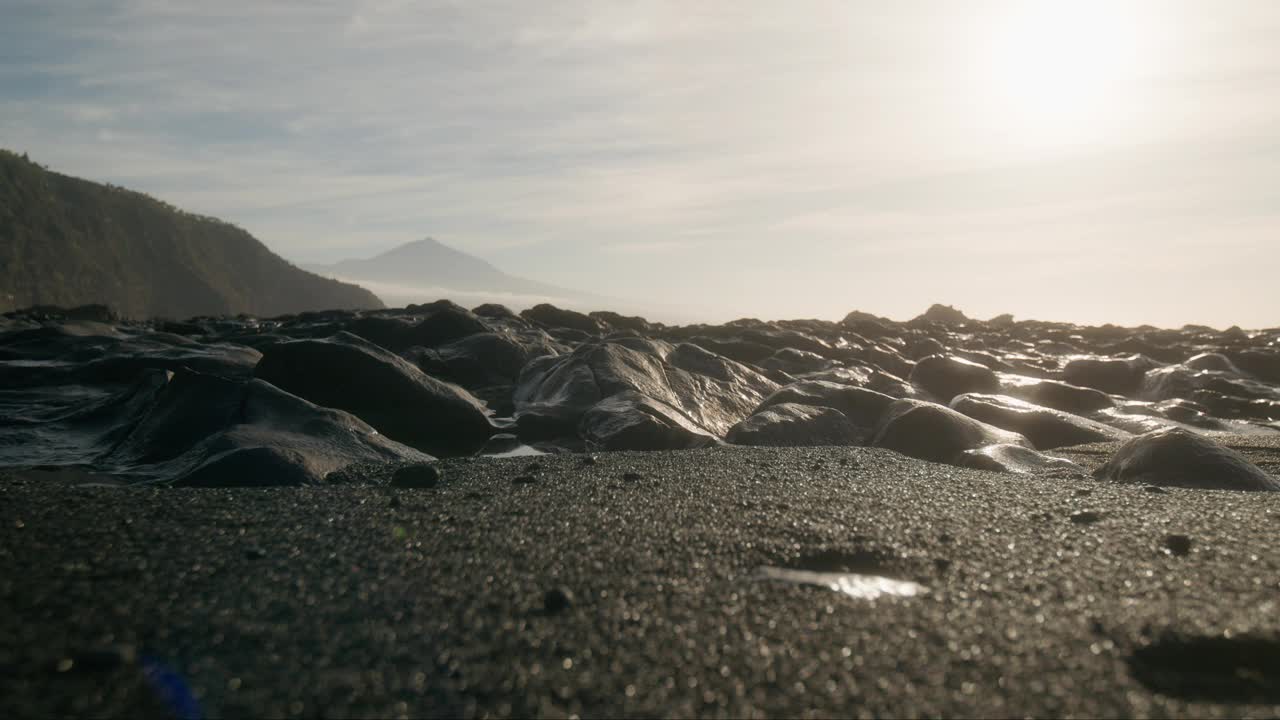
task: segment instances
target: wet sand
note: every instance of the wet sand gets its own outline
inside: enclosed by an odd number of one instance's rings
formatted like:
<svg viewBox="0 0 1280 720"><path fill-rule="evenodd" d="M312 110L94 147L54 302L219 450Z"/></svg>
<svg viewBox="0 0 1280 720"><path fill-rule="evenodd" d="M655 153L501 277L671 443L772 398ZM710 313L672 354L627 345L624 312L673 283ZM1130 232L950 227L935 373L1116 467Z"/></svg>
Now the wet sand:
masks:
<svg viewBox="0 0 1280 720"><path fill-rule="evenodd" d="M1279 669L1280 495L1170 488L1159 492L1084 478L1046 479L966 470L864 448L760 449L738 447L692 451L574 455L519 458L444 461L445 480L435 489L401 490L368 486L260 489L86 488L29 474L0 481L0 713L10 717L73 715L154 716L185 712L212 716L922 716L1275 716L1280 713ZM763 577L761 567L848 571L918 583L924 594L868 600ZM1267 438L1240 438L1249 456L1274 473L1280 454ZM1107 458L1108 445L1053 452L1095 466Z"/></svg>

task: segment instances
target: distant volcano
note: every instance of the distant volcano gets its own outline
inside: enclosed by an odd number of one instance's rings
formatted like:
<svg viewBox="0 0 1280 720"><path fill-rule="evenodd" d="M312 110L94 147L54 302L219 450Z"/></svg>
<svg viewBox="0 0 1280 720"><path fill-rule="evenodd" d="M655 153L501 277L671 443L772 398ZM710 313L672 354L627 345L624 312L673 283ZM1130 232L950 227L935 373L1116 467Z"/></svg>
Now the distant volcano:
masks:
<svg viewBox="0 0 1280 720"><path fill-rule="evenodd" d="M405 244L371 258L345 260L332 264L304 264L308 270L325 276L359 283L378 294L384 301L393 306L442 298L449 298L464 303L498 302L520 308L543 302L569 306L588 304L594 299L591 295L508 274L483 260L443 244L431 237Z"/></svg>

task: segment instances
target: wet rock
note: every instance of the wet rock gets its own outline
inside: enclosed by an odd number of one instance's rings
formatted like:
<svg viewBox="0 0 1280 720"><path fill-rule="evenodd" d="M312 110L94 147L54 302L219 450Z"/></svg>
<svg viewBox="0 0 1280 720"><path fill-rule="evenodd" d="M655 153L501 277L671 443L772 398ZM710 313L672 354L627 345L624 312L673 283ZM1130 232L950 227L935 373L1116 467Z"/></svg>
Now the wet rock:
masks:
<svg viewBox="0 0 1280 720"><path fill-rule="evenodd" d="M1146 372L1156 366L1155 362L1141 355L1135 355L1125 359L1092 357L1072 359L1063 369L1063 380L1071 384L1096 389L1107 393L1128 395L1137 391Z"/></svg>
<svg viewBox="0 0 1280 720"><path fill-rule="evenodd" d="M894 401L887 409L872 443L876 446L895 450L911 457L937 462L950 463L957 462L965 451L996 444L1011 444L1030 448L1030 443L1023 436L982 423L949 408L935 403L906 399Z"/></svg>
<svg viewBox="0 0 1280 720"><path fill-rule="evenodd" d="M1262 470L1242 455L1213 440L1185 430L1173 428L1149 433L1132 439L1119 448L1113 457L1094 473L1095 477L1119 482L1193 488L1269 491L1280 490L1280 481Z"/></svg>
<svg viewBox="0 0 1280 720"><path fill-rule="evenodd" d="M990 471L1021 474L1049 475L1072 474L1087 475L1086 471L1074 462L1065 459L1048 456L1022 446L1007 444L999 444L966 451L962 455L957 464L961 466Z"/></svg>
<svg viewBox="0 0 1280 720"><path fill-rule="evenodd" d="M606 341L663 359L668 359L674 348L671 344L663 340L657 340L635 336L623 337L612 335L605 338Z"/></svg>
<svg viewBox="0 0 1280 720"><path fill-rule="evenodd" d="M679 410L689 420L712 435L721 436L734 424L748 415L777 385L759 383L755 377L745 377L727 382L682 370L655 357L612 343L595 343L581 346L571 354L551 359L542 358L531 363L522 373L515 395L516 418L522 438L529 433L547 433L554 437L556 433L575 432L583 415L603 399L630 390Z"/></svg>
<svg viewBox="0 0 1280 720"><path fill-rule="evenodd" d="M1235 375L1242 375L1243 373L1229 358L1219 353L1201 353L1186 360L1183 364L1188 368L1199 371L1204 370L1228 373Z"/></svg>
<svg viewBox="0 0 1280 720"><path fill-rule="evenodd" d="M504 305L493 303L485 303L478 306L472 309L472 313L479 317L496 320L515 321L522 319L515 313Z"/></svg>
<svg viewBox="0 0 1280 720"><path fill-rule="evenodd" d="M1059 381L1049 380L1041 380L1028 383L1006 384L1003 391L1008 395L1036 405L1077 415L1082 415L1114 406L1114 402L1110 396L1098 390L1082 387Z"/></svg>
<svg viewBox="0 0 1280 720"><path fill-rule="evenodd" d="M591 336L599 335L608 331L608 327L597 319L578 312L559 308L549 304L543 303L522 311L519 316L529 321L551 328L565 328L578 331Z"/></svg>
<svg viewBox="0 0 1280 720"><path fill-rule="evenodd" d="M942 355L946 353L946 348L942 343L931 337L925 336L914 340L910 342L907 353L908 357L913 360L917 360L933 355Z"/></svg>
<svg viewBox="0 0 1280 720"><path fill-rule="evenodd" d="M694 336L688 341L712 353L731 359L740 363L758 363L769 357L775 352L774 348L764 344L734 338L726 339L703 336Z"/></svg>
<svg viewBox="0 0 1280 720"><path fill-rule="evenodd" d="M733 386L743 385L764 396L778 389L778 384L762 374L744 364L708 351L698 345L690 343L680 343L664 358L671 365L682 370L707 377Z"/></svg>
<svg viewBox="0 0 1280 720"><path fill-rule="evenodd" d="M579 433L590 449L597 450L659 450L697 448L717 444L717 438L690 420L679 410L665 403L645 396L633 390L626 390L602 400L585 412L580 423Z"/></svg>
<svg viewBox="0 0 1280 720"><path fill-rule="evenodd" d="M1280 383L1280 352L1272 350L1250 349L1237 352L1230 353L1229 356L1237 367L1261 380L1270 383Z"/></svg>
<svg viewBox="0 0 1280 720"><path fill-rule="evenodd" d="M468 454L478 449L494 430L481 403L462 388L429 377L403 359L345 332L322 340L302 340L279 344L268 349L256 370L257 377L318 404L351 412L372 425L388 437L424 451L442 455Z"/></svg>
<svg viewBox="0 0 1280 720"><path fill-rule="evenodd" d="M426 347L434 347L480 333L487 333L491 329L473 313L458 307L451 307L434 311L413 327L412 336L413 344Z"/></svg>
<svg viewBox="0 0 1280 720"><path fill-rule="evenodd" d="M863 440L865 431L855 425L841 412L827 407L818 407L788 403L781 403L764 408L731 428L726 435L727 442L737 445L787 447L808 446L843 446L859 444Z"/></svg>
<svg viewBox="0 0 1280 720"><path fill-rule="evenodd" d="M884 412L895 400L891 396L860 387L822 380L802 380L779 389L764 400L756 412L772 406L786 403L818 407L832 408L839 411L854 424L864 428L875 428Z"/></svg>
<svg viewBox="0 0 1280 720"><path fill-rule="evenodd" d="M998 392L1000 384L994 372L985 366L953 356L934 355L922 359L917 363L910 377L911 383L925 390L943 402L950 402L955 396L966 393L993 393Z"/></svg>
<svg viewBox="0 0 1280 720"><path fill-rule="evenodd" d="M316 406L260 380L248 381L180 372L167 383L115 447L97 460L99 467L133 480L169 482L175 485L229 487L320 484L332 473L356 463L421 462L431 457L385 438L357 418L345 412Z"/></svg>
<svg viewBox="0 0 1280 720"><path fill-rule="evenodd" d="M913 322L922 320L943 325L963 325L970 322L969 318L962 312L949 305L934 304L924 313L916 318Z"/></svg>
<svg viewBox="0 0 1280 720"><path fill-rule="evenodd" d="M794 376L806 373L822 371L831 365L831 361L819 354L807 351L790 348L785 348L775 352L758 364L763 368L782 371Z"/></svg>
<svg viewBox="0 0 1280 720"><path fill-rule="evenodd" d="M391 483L392 487L407 488L433 488L437 486L443 477L442 473L436 466L431 464L419 463L398 468L392 477Z"/></svg>
<svg viewBox="0 0 1280 720"><path fill-rule="evenodd" d="M648 333L653 330L653 326L643 317L633 316L624 316L615 312L605 311L588 312L588 316L614 328L632 330L639 333Z"/></svg>
<svg viewBox="0 0 1280 720"><path fill-rule="evenodd" d="M1095 442L1102 442L1127 439L1131 434L1095 421L1035 405L1008 396L976 394L958 395L949 405L955 410L992 426L1018 433L1027 438L1036 449L1043 450Z"/></svg>
<svg viewBox="0 0 1280 720"><path fill-rule="evenodd" d="M525 340L507 333L481 332L443 345L431 350L423 349L406 353L407 357L413 358L424 372L435 377L457 383L469 388L498 384L505 385L513 384L526 364L537 357L559 354L555 343L538 339Z"/></svg>

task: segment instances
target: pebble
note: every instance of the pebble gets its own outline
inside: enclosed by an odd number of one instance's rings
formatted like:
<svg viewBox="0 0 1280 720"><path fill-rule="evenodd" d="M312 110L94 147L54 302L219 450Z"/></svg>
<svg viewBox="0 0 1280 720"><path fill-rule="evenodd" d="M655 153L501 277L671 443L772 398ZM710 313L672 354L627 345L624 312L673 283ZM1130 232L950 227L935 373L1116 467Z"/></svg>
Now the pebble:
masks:
<svg viewBox="0 0 1280 720"><path fill-rule="evenodd" d="M518 484L531 484L537 482L537 478L531 475L524 474L526 475L520 475L515 477L512 482Z"/></svg>
<svg viewBox="0 0 1280 720"><path fill-rule="evenodd" d="M1180 557L1188 555L1192 548L1193 542L1189 536L1182 534L1170 534L1165 537L1163 544L1165 552L1171 555Z"/></svg>
<svg viewBox="0 0 1280 720"><path fill-rule="evenodd" d="M643 477L640 473L634 472L626 472L622 477L623 480L632 482L641 480Z"/></svg>
<svg viewBox="0 0 1280 720"><path fill-rule="evenodd" d="M435 488L444 475L436 466L429 464L416 464L404 466L396 470L391 482L391 486L403 488Z"/></svg>
<svg viewBox="0 0 1280 720"><path fill-rule="evenodd" d="M1095 511L1090 511L1086 510L1077 512L1070 515L1070 522L1077 524L1091 524L1102 520L1102 515Z"/></svg>
<svg viewBox="0 0 1280 720"><path fill-rule="evenodd" d="M545 593L543 603L545 612L549 614L555 614L563 611L572 606L574 598L573 593L567 589L558 587L549 590Z"/></svg>

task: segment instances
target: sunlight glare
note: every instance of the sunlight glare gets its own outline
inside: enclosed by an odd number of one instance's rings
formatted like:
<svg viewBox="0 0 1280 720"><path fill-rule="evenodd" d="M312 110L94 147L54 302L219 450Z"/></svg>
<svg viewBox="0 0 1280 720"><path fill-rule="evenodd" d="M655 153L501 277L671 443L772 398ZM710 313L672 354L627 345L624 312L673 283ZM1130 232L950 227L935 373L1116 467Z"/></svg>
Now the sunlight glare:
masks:
<svg viewBox="0 0 1280 720"><path fill-rule="evenodd" d="M1094 142L1118 131L1133 103L1144 61L1144 20L1135 11L1136 5L1088 0L1072 1L1046 0L1013 4L1007 15L995 23L987 40L982 81L990 92L986 103L989 120L1014 143L1032 145L1061 145Z"/></svg>

